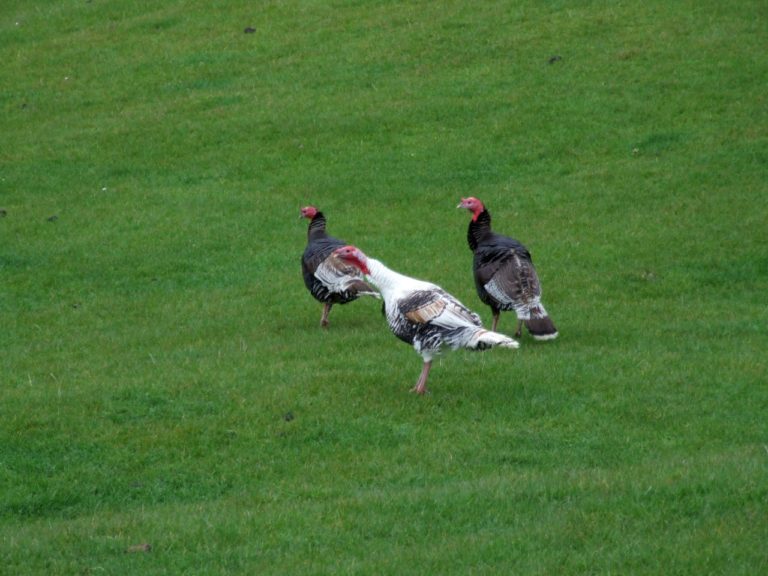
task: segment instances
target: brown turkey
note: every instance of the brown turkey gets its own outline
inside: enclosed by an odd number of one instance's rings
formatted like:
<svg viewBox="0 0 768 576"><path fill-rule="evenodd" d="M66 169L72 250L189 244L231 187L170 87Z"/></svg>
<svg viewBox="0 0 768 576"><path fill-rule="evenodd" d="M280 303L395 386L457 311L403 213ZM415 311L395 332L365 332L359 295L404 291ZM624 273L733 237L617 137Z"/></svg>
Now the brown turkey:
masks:
<svg viewBox="0 0 768 576"><path fill-rule="evenodd" d="M515 337L520 338L523 323L534 338L540 340L550 340L558 337L558 331L541 302L541 286L529 252L518 240L492 232L491 226L491 215L480 200L474 197L463 198L457 208L467 208L472 214L467 236L469 247L474 252L473 271L478 295L481 301L491 307L493 318L492 331L496 330L501 311L515 310L518 319Z"/></svg>
<svg viewBox="0 0 768 576"><path fill-rule="evenodd" d="M329 313L333 304L345 304L355 300L361 295L368 295L380 298L379 294L363 279L363 275L358 268L345 262L334 254L334 250L345 245L347 243L326 234L326 218L315 206L307 206L301 209L301 217L309 219L308 234L308 242L302 257L302 271L305 285L315 299L324 304L320 325L327 329Z"/></svg>

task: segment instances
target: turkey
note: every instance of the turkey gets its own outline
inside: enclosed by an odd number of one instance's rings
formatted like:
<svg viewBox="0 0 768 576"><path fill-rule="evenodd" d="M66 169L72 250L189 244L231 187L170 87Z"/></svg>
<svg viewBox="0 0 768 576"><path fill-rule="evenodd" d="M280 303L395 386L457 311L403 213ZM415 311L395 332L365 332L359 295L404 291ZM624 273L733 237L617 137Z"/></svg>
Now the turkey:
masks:
<svg viewBox="0 0 768 576"><path fill-rule="evenodd" d="M343 246L334 252L340 259L355 266L371 280L379 290L384 301L384 312L391 330L398 338L409 344L423 357L423 369L412 391L423 396L427 391L427 380L433 358L444 345L453 349L464 348L481 350L493 347L518 348L519 343L507 336L484 329L479 316L468 309L460 302L437 285L405 276L393 271L377 260L369 258L354 246Z"/></svg>
<svg viewBox="0 0 768 576"><path fill-rule="evenodd" d="M472 212L472 216L467 235L469 246L474 254L473 270L476 287L480 300L491 307L493 317L492 330L496 330L499 319L500 311L515 310L518 319L515 337L521 337L523 322L533 337L538 340L550 340L558 337L558 331L541 302L541 286L529 252L521 243L514 239L493 232L491 228L491 215L480 200L473 197L463 198L457 208L465 208Z"/></svg>
<svg viewBox="0 0 768 576"><path fill-rule="evenodd" d="M345 245L347 243L326 234L326 221L324 215L313 206L308 206L301 209L301 217L309 219L308 234L308 242L302 257L302 269L305 285L315 299L324 304L320 326L327 329L329 313L333 304L345 304L357 299L361 295L368 295L380 298L379 294L363 279L363 275L357 268L346 263L334 255L334 250Z"/></svg>

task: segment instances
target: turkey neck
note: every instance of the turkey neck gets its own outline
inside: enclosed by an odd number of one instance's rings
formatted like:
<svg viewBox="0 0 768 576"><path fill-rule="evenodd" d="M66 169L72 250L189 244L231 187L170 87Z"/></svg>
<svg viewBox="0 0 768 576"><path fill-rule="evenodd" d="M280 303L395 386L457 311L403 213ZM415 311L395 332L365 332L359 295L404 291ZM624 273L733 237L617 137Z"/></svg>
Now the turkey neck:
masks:
<svg viewBox="0 0 768 576"><path fill-rule="evenodd" d="M384 300L388 300L391 296L395 295L402 286L414 280L402 275L390 269L378 260L371 258L367 258L366 263L369 270L368 276L379 289Z"/></svg>
<svg viewBox="0 0 768 576"><path fill-rule="evenodd" d="M471 220L468 229L467 237L470 248L474 251L477 247L484 239L492 234L491 225L491 214L485 209L482 211L475 220Z"/></svg>
<svg viewBox="0 0 768 576"><path fill-rule="evenodd" d="M310 240L318 238L322 238L326 236L326 220L322 212L317 212L310 222L308 229L308 240Z"/></svg>

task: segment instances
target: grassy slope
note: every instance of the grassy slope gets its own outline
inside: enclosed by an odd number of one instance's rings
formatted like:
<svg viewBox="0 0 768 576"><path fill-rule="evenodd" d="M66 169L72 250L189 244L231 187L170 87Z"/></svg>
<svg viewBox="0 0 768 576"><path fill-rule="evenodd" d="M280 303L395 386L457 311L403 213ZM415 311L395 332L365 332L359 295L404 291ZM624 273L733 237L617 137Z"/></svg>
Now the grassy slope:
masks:
<svg viewBox="0 0 768 576"><path fill-rule="evenodd" d="M602 3L461 3L305 2L231 3L226 10L203 3L166 2L152 9L129 2L5 2L0 12L1 85L0 264L0 378L0 561L17 573L397 573L755 573L766 568L766 372L768 260L765 238L766 109L765 8L757 1L726 8L718 2L616 6ZM526 242L539 265L548 305L563 338L541 347L526 339L521 351L447 354L432 372L432 396L421 400L406 394L419 372L419 357L389 335L372 300L334 309L328 334L318 331L319 308L303 290L296 261L306 238L297 207L314 201L328 213L330 229L401 271L436 281L489 318L474 296L464 238L467 216L453 209L460 195L478 195L491 207L498 227ZM154 545L151 554L123 553L143 541Z"/></svg>

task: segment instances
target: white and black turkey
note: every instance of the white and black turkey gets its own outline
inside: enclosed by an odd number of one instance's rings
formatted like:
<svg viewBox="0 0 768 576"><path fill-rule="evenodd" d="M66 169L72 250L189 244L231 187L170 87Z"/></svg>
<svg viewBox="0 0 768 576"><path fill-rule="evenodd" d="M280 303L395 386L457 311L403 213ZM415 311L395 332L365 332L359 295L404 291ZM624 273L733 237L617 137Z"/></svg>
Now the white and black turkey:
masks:
<svg viewBox="0 0 768 576"><path fill-rule="evenodd" d="M521 337L523 322L533 337L538 340L550 340L558 337L558 331L541 302L541 285L529 252L518 240L492 232L491 226L491 215L480 200L474 197L464 198L456 208L467 208L472 214L467 235L468 244L474 254L473 271L477 292L481 301L491 307L493 318L492 329L496 330L501 311L515 310L518 320L515 337Z"/></svg>
<svg viewBox="0 0 768 576"><path fill-rule="evenodd" d="M422 371L412 391L423 395L427 390L427 381L433 357L445 346L454 349L463 348L481 350L493 347L519 348L518 342L508 336L484 329L479 316L437 285L402 275L388 268L377 260L369 258L354 246L344 246L333 253L344 261L353 265L368 277L379 290L384 301L384 312L391 330L398 338L413 346L424 360Z"/></svg>
<svg viewBox="0 0 768 576"><path fill-rule="evenodd" d="M301 217L309 219L308 234L308 242L302 257L302 271L305 285L315 299L324 304L321 320L321 326L327 329L329 313L333 304L345 304L355 300L361 295L380 296L364 279L359 269L343 261L334 254L334 250L345 245L347 243L326 234L326 220L323 214L313 206L308 206L301 209Z"/></svg>

